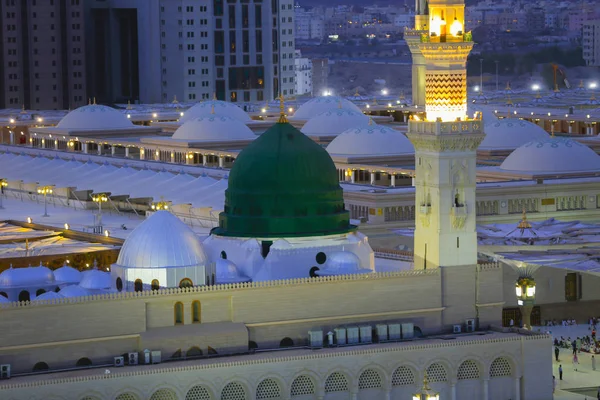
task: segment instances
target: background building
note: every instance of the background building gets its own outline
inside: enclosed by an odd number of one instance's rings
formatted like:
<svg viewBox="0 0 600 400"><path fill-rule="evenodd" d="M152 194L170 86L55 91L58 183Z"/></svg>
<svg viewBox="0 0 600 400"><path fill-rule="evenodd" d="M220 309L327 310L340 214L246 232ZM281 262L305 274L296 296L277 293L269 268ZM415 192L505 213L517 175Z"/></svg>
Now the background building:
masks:
<svg viewBox="0 0 600 400"><path fill-rule="evenodd" d="M9 0L0 2L0 20L2 27L0 31L0 94L0 108L17 108L23 106L28 109L63 109L74 108L86 103L86 62L84 54L84 25L83 0L58 1Z"/></svg>
<svg viewBox="0 0 600 400"><path fill-rule="evenodd" d="M295 91L297 95L312 94L313 92L312 61L308 58L302 56L300 50L295 50Z"/></svg>
<svg viewBox="0 0 600 400"><path fill-rule="evenodd" d="M583 57L586 62L587 66L600 66L600 20L597 20L584 24L583 29L583 38L582 42L583 52Z"/></svg>

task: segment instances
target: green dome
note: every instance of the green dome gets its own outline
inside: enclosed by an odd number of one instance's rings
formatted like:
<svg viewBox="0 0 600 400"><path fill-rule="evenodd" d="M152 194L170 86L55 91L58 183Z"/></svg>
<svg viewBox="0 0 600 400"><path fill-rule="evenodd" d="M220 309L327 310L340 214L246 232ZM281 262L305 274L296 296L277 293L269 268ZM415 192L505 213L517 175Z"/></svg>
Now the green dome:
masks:
<svg viewBox="0 0 600 400"><path fill-rule="evenodd" d="M278 122L244 149L235 160L229 176L228 188L225 193L225 207L219 218L219 227L214 230L214 234L226 236L267 238L278 237L327 235L347 232L355 228L349 224L349 215L344 206L343 192L339 184L338 173L332 160L326 150L286 122Z"/></svg>

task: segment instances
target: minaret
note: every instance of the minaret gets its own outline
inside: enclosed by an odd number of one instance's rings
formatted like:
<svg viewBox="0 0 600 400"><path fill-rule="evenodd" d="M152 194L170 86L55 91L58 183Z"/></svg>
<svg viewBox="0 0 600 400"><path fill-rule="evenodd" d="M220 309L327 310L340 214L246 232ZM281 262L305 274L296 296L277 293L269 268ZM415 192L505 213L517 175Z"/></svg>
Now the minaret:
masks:
<svg viewBox="0 0 600 400"><path fill-rule="evenodd" d="M414 29L410 29L405 32L405 39L412 55L412 104L423 108L425 105L425 60L418 45L421 39L421 35L427 32L429 22L428 19L428 7L427 0L415 0L415 18Z"/></svg>
<svg viewBox="0 0 600 400"><path fill-rule="evenodd" d="M414 245L414 268L419 269L440 267L471 266L477 265L477 244L475 206L476 166L476 151L483 138L482 121L480 115L472 118L467 117L466 64L467 57L473 46L470 33L463 33L464 19L464 0L431 0L429 4L428 21L428 30L422 34L417 46L425 61L425 108L427 116L425 121L409 120L408 136L415 148L416 222Z"/></svg>

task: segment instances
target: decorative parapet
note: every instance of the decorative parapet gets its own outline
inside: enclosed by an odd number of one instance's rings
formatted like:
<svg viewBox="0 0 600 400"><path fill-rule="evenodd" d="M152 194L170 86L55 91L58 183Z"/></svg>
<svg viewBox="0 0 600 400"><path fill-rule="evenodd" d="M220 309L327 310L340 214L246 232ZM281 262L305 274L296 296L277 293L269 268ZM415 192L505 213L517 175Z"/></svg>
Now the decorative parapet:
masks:
<svg viewBox="0 0 600 400"><path fill-rule="evenodd" d="M406 278L428 276L435 276L439 274L439 268L423 270L412 270L363 274L354 274L305 278L239 283L216 285L198 286L187 288L168 288L152 291L111 293L69 298L33 301L4 303L0 304L0 310L30 307L74 304L101 301L146 299L144 298L167 296L209 293L225 293L233 291L283 287L295 285L314 285L356 281L373 281L394 278Z"/></svg>
<svg viewBox="0 0 600 400"><path fill-rule="evenodd" d="M377 354L439 349L451 347L459 347L507 343L528 340L552 340L552 335L524 333L504 338L479 339L454 341L445 341L438 343L408 345L404 344L380 346L367 348L357 348L353 350L325 352L311 352L305 355L264 358L253 358L249 355L247 360L228 362L207 362L201 364L149 369L141 367L134 367L124 372L114 372L110 374L101 374L57 379L37 380L29 382L0 384L0 391L5 390L21 389L44 386L57 385L113 379L118 379L136 376L186 372L220 368L244 367L276 363L283 363L339 357L357 356L364 357Z"/></svg>
<svg viewBox="0 0 600 400"><path fill-rule="evenodd" d="M409 121L408 132L413 133L439 135L472 134L483 134L483 127L482 120L478 119L469 119L462 121L419 121L411 120Z"/></svg>
<svg viewBox="0 0 600 400"><path fill-rule="evenodd" d="M502 269L502 265L499 263L480 263L482 264L478 264L478 267L481 272L494 271L496 271Z"/></svg>

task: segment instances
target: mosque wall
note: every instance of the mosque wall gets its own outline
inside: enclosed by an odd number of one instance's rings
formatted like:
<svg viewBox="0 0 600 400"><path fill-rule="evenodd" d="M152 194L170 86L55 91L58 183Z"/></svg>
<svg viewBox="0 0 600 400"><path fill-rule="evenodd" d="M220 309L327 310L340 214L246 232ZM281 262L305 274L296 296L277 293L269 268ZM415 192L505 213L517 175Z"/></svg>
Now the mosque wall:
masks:
<svg viewBox="0 0 600 400"><path fill-rule="evenodd" d="M105 373L103 369L68 376L50 375L43 381L34 377L11 379L0 384L0 398L8 400L22 399L25 394L29 400L108 400L115 399L208 400L222 398L241 400L257 398L298 398L304 400L349 398L402 400L408 398L421 387L424 372L427 371L431 385L446 400L455 392L459 400L466 394L490 392L490 398L520 398L526 400L545 400L552 397L552 379L551 360L539 355L547 354L551 358L551 339L545 335L494 335L476 336L455 341L431 340L416 342L317 350L300 350L239 356L223 362L219 359L138 367L110 368L110 373Z"/></svg>

